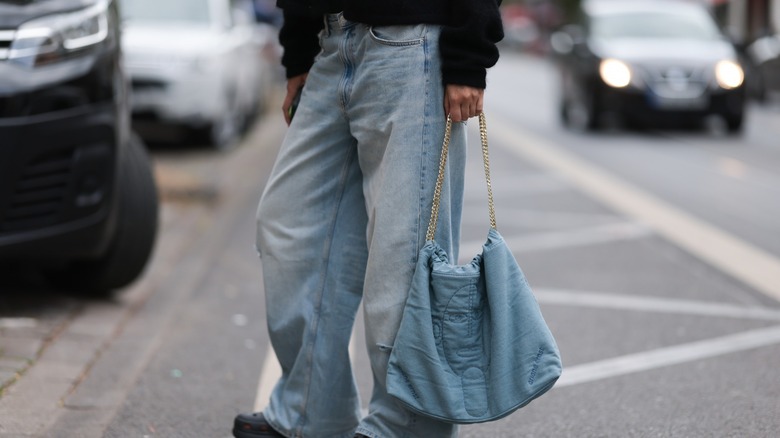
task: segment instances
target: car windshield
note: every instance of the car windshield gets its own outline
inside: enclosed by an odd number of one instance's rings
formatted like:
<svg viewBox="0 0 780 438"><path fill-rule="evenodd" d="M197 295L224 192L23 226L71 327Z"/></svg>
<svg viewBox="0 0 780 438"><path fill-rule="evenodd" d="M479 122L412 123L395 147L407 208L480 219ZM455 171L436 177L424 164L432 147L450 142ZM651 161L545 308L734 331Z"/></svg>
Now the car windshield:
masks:
<svg viewBox="0 0 780 438"><path fill-rule="evenodd" d="M710 40L719 38L719 32L713 21L705 12L699 13L681 13L673 11L667 12L641 12L611 13L594 17L591 22L591 29L593 36L606 39L619 38L682 38L689 39Z"/></svg>
<svg viewBox="0 0 780 438"><path fill-rule="evenodd" d="M210 22L209 0L124 0L122 3L123 14L126 19L133 21L178 21L207 24Z"/></svg>

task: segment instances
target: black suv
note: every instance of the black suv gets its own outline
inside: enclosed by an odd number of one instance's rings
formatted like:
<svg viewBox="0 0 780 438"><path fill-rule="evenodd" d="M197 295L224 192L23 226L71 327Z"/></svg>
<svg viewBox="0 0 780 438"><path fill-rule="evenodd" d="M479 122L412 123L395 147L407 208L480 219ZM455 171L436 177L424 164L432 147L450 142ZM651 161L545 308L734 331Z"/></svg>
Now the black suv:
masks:
<svg viewBox="0 0 780 438"><path fill-rule="evenodd" d="M122 68L120 17L116 0L0 0L0 263L38 266L56 285L83 291L106 292L127 285L141 273L151 253L157 229L157 191L144 145L131 133L127 81Z"/></svg>

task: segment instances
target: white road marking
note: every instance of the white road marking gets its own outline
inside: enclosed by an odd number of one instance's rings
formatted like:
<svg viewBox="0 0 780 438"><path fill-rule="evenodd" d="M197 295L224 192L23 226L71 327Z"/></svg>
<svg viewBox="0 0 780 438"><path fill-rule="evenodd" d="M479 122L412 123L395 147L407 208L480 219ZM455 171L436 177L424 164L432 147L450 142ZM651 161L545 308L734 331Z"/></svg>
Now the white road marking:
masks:
<svg viewBox="0 0 780 438"><path fill-rule="evenodd" d="M538 301L543 304L623 310L629 310L675 314L695 315L699 316L780 321L780 310L761 307L746 307L727 304L645 296L636 296L543 288L534 288L534 293Z"/></svg>
<svg viewBox="0 0 780 438"><path fill-rule="evenodd" d="M510 193L514 196L521 194L548 192L565 191L571 189L567 181L559 176L547 173L548 174L533 174L514 177L512 186L494 188L494 192L497 196L501 193ZM479 171L483 182L482 184L466 184L465 189L465 194L466 198L473 196L481 201L486 198L486 190L484 182L484 170L480 167Z"/></svg>
<svg viewBox="0 0 780 438"><path fill-rule="evenodd" d="M489 119L488 135L500 140L499 144L537 165L564 175L585 193L621 212L646 224L662 236L713 266L772 298L780 301L780 260L766 251L740 239L703 221L579 158L542 138L501 121L499 117Z"/></svg>
<svg viewBox="0 0 780 438"><path fill-rule="evenodd" d="M564 366L562 376L556 384L557 388L575 385L604 379L703 359L773 345L780 344L780 325L767 328L754 330L726 336L659 349L578 365L568 367Z"/></svg>
<svg viewBox="0 0 780 438"><path fill-rule="evenodd" d="M577 229L539 233L523 236L501 235L514 253L564 248L605 243L642 238L653 233L650 229L640 224L624 222ZM461 261L466 260L461 257L472 257L481 251L485 240L463 242L460 247Z"/></svg>
<svg viewBox="0 0 780 438"><path fill-rule="evenodd" d="M265 357L258 384L253 412L259 412L264 410L268 403L274 386L278 380L282 375L281 367L272 348L269 344Z"/></svg>
<svg viewBox="0 0 780 438"><path fill-rule="evenodd" d="M510 205L501 206L500 212L501 222L505 222L510 223L515 226L520 225L525 227L538 228L572 228L585 226L604 225L624 222L624 218L615 215L584 213L531 210L521 207L517 207ZM477 224L485 224L485 219L483 216L467 215L462 218L462 223Z"/></svg>

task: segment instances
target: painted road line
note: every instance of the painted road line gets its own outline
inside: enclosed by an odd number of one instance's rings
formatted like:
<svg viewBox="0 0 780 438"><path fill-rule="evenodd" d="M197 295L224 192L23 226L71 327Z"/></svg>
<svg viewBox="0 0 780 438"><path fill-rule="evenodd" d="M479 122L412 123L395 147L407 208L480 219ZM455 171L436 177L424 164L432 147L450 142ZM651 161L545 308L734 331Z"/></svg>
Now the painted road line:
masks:
<svg viewBox="0 0 780 438"><path fill-rule="evenodd" d="M690 362L756 348L780 344L780 325L767 328L754 330L726 336L664 348L578 365L565 367L562 375L556 384L556 388L565 387L658 368Z"/></svg>
<svg viewBox="0 0 780 438"><path fill-rule="evenodd" d="M593 292L588 291L535 288L534 293L539 303L550 305L555 305L649 312L672 314L680 314L701 316L774 321L780 321L780 311L762 307L747 307L728 304L644 296L634 296Z"/></svg>
<svg viewBox="0 0 780 438"><path fill-rule="evenodd" d="M503 121L497 117L491 117L488 132L491 137L498 140L497 144L540 166L564 175L581 190L592 197L652 228L657 233L723 272L728 274L766 295L780 301L780 259L761 249L709 224L630 184L600 168L581 159L544 139Z"/></svg>
<svg viewBox="0 0 780 438"><path fill-rule="evenodd" d="M621 223L625 223L625 218L621 216L603 214L547 211L533 210L509 204L501 207L501 216L509 218L512 225L519 225L529 228L539 228L547 230L559 228L570 229L585 226L594 226ZM464 215L462 219L462 223L477 225L484 224L485 220L482 216L470 215ZM572 188L567 186L567 191Z"/></svg>
<svg viewBox="0 0 780 438"><path fill-rule="evenodd" d="M274 386L278 380L282 375L281 367L270 344L264 358L264 360L257 389L253 412L262 412L267 405L271 395Z"/></svg>
<svg viewBox="0 0 780 438"><path fill-rule="evenodd" d="M511 187L507 186L505 191L510 192L513 197L519 194L533 194L551 192L565 191L570 189L569 182L559 176L548 173L541 173L537 175L533 173L521 176L515 176ZM465 188L465 196L467 200L472 197L482 202L485 198L485 186L480 184L467 184ZM494 188L494 194L499 196L501 188ZM484 175L484 171L480 166L479 175Z"/></svg>
<svg viewBox="0 0 780 438"><path fill-rule="evenodd" d="M610 224L584 228L530 234L521 236L503 235L507 244L515 253L548 250L606 243L643 238L653 233L649 228L640 224L623 222L623 223ZM470 257L482 251L482 247L485 241L478 241L474 240L461 243L459 254Z"/></svg>

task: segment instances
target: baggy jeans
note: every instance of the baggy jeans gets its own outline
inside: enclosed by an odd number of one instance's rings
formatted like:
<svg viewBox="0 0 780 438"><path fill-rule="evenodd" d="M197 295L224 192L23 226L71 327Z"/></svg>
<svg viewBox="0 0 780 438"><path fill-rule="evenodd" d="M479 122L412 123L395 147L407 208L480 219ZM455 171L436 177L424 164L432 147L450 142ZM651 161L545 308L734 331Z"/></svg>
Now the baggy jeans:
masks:
<svg viewBox="0 0 780 438"><path fill-rule="evenodd" d="M388 360L400 322L419 249L424 245L446 121L438 44L440 27L430 25L373 27L348 21L339 14L325 16L326 25L320 36L321 51L309 73L299 107L283 143L257 211L257 248L263 263L269 337L283 371L264 413L272 427L289 437L352 437L354 433L383 438L422 437L428 438L457 436L457 427L412 413L387 393L385 384ZM466 155L465 123L454 123L436 239L445 250L457 257ZM361 419L360 402L348 355L348 344L361 299L363 304L367 345L374 385L367 416Z"/></svg>

